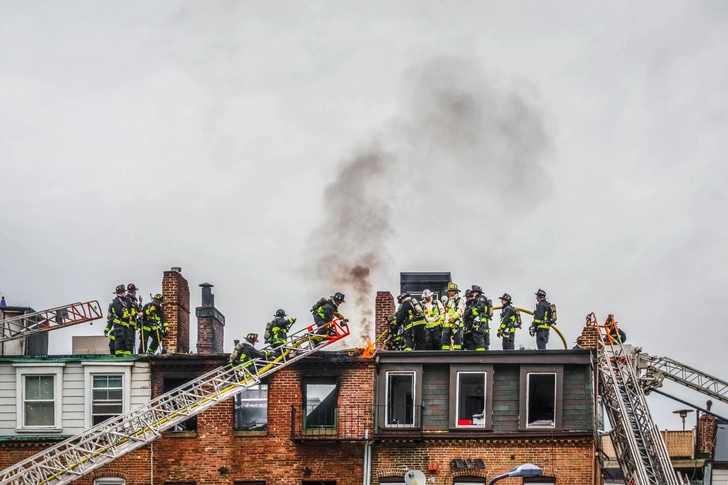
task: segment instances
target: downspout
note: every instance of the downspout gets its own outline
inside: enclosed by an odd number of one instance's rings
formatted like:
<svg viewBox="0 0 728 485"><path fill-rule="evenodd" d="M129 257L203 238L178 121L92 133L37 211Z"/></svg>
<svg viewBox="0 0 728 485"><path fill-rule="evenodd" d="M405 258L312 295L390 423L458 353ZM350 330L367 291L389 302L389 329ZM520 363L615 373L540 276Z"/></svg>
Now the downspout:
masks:
<svg viewBox="0 0 728 485"><path fill-rule="evenodd" d="M154 484L153 476L154 464L154 441L152 441L150 447L151 447L150 458L150 485Z"/></svg>
<svg viewBox="0 0 728 485"><path fill-rule="evenodd" d="M365 430L364 453L363 479L363 485L370 485L371 467L371 443L368 438L369 438L369 429Z"/></svg>

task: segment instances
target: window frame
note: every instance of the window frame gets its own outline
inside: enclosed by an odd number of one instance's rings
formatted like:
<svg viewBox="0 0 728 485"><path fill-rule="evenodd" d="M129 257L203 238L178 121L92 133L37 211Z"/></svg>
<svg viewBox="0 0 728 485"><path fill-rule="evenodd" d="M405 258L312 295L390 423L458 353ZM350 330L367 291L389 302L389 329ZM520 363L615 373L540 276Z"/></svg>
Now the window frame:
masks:
<svg viewBox="0 0 728 485"><path fill-rule="evenodd" d="M269 409L270 403L269 399L270 395L270 387L268 383L262 382L256 385L259 387L265 386L266 398L265 397L266 407L266 430L239 430L235 428L236 424L236 404L239 396L242 396L245 391L235 396L233 400L233 430L234 436L265 436L268 432L268 427ZM240 397L240 401L253 401L257 399L244 399ZM252 386L248 389L251 389L256 386Z"/></svg>
<svg viewBox="0 0 728 485"><path fill-rule="evenodd" d="M37 433L41 431L45 433L61 433L63 429L63 369L66 364L61 362L55 362L51 363L12 363L16 370L16 433ZM51 426L25 426L25 376L54 376L54 424Z"/></svg>
<svg viewBox="0 0 728 485"><path fill-rule="evenodd" d="M378 375L377 394L377 398L376 403L379 409L377 421L379 429L383 431L402 430L418 430L422 428L422 418L420 410L422 405L422 365L414 364L392 364L394 365L384 365ZM414 395L413 400L414 416L413 425L396 425L387 423L388 401L388 384L389 380L388 376L393 373L414 373Z"/></svg>
<svg viewBox="0 0 728 485"><path fill-rule="evenodd" d="M339 421L338 417L339 403L339 398L341 390L341 375L312 375L310 376L304 376L301 381L302 411L302 428L304 432L335 432L338 428ZM333 408L333 424L328 424L317 426L312 426L307 423L308 413L308 385L331 385L334 385L334 392L336 396L335 400L336 404Z"/></svg>
<svg viewBox="0 0 728 485"><path fill-rule="evenodd" d="M564 372L563 365L522 365L520 369L519 416L519 430L524 431L537 431L550 432L563 429L562 419L563 409L563 390ZM555 403L554 426L550 427L540 426L528 426L528 404L529 400L528 391L528 374L555 374Z"/></svg>
<svg viewBox="0 0 728 485"><path fill-rule="evenodd" d="M493 402L493 394L494 368L492 364L452 364L450 368L449 403L449 427L450 431L478 431L491 430L493 425L493 414L492 410ZM484 426L469 425L458 425L457 415L458 411L458 373L485 373L485 422Z"/></svg>
<svg viewBox="0 0 728 485"><path fill-rule="evenodd" d="M85 413L85 424L86 428L92 427L93 397L93 379L94 375L105 376L118 375L122 375L122 410L121 415L127 413L131 407L131 368L134 362L82 362L84 370L84 379Z"/></svg>
<svg viewBox="0 0 728 485"><path fill-rule="evenodd" d="M118 477L100 477L93 480L93 485L125 485L126 481L122 478Z"/></svg>

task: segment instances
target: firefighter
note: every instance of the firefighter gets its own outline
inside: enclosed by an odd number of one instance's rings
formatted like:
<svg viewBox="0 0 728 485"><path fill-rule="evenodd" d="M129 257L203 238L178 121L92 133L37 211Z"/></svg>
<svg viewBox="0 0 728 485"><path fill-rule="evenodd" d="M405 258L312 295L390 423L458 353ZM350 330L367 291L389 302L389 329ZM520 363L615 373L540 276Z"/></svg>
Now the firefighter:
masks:
<svg viewBox="0 0 728 485"><path fill-rule="evenodd" d="M111 355L115 355L115 338L113 330L114 325L113 321L114 319L113 306L113 302L109 304L107 312L107 324L104 330L104 334L109 340L109 349Z"/></svg>
<svg viewBox="0 0 728 485"><path fill-rule="evenodd" d="M348 322L338 310L338 307L345 302L345 295L340 292L336 292L329 300L323 299L319 300L312 310L314 321L318 328L315 333L318 335L335 335L335 329L329 325L334 318L341 318L341 326L345 326Z"/></svg>
<svg viewBox="0 0 728 485"><path fill-rule="evenodd" d="M472 285L473 305L472 303L471 312L473 316L472 323L472 337L474 345L474 350L479 351L483 351L488 350L490 343L489 324L492 314L492 305L483 293L482 287L476 285Z"/></svg>
<svg viewBox="0 0 728 485"><path fill-rule="evenodd" d="M264 366L267 359L270 353L266 350L260 351L255 348L255 345L258 341L258 333L249 333L246 336L244 341L236 345L229 358L230 364L234 366L241 364L247 370L252 372L251 366L255 363L257 364L256 367ZM258 363L254 362L257 360L261 360Z"/></svg>
<svg viewBox="0 0 728 485"><path fill-rule="evenodd" d="M424 311L426 321L425 342L425 349L430 350L441 350L442 346L442 324L444 320L445 312L443 304L438 300L433 297L433 293L430 289L425 289L422 294L423 300L422 307Z"/></svg>
<svg viewBox="0 0 728 485"><path fill-rule="evenodd" d="M406 291L397 296L397 300L400 305L394 316L393 322L403 327L404 338L405 342L405 351L420 350L425 350L425 337L426 321L423 309L419 302L411 296Z"/></svg>
<svg viewBox="0 0 728 485"><path fill-rule="evenodd" d="M551 305L546 299L546 292L540 288L535 294L537 303L534 311L533 322L529 330L530 336L536 336L537 349L545 351L549 338L550 327L552 323L551 318Z"/></svg>
<svg viewBox="0 0 728 485"><path fill-rule="evenodd" d="M500 316L501 322L498 331L497 336L502 339L502 350L515 350L515 333L518 325L516 312L512 305L512 298L508 293L504 293L500 298L502 306Z"/></svg>
<svg viewBox="0 0 728 485"><path fill-rule="evenodd" d="M143 306L141 310L140 335L140 341L139 354L146 353L155 354L160 344L163 337L167 335L168 331L168 323L165 318L163 311L163 295L157 293L151 301Z"/></svg>
<svg viewBox="0 0 728 485"><path fill-rule="evenodd" d="M274 355L277 356L281 354L283 350L281 347L286 345L287 341L287 334L289 329L295 322L297 318L286 318L286 312L282 309L280 309L275 312L275 317L271 324L271 339L270 341L271 347L274 351Z"/></svg>
<svg viewBox="0 0 728 485"><path fill-rule="evenodd" d="M473 320L472 307L474 302L474 298L471 289L466 289L464 294L465 298L465 303L463 315L462 336L462 346L464 350L475 350L475 345L472 338L472 332Z"/></svg>
<svg viewBox="0 0 728 485"><path fill-rule="evenodd" d="M136 338L136 331L139 326L141 315L141 301L137 298L136 293L138 289L133 283L127 284L127 293L126 297L128 305L130 317L130 326L132 335L130 345L128 349L132 354L134 350L134 345Z"/></svg>
<svg viewBox="0 0 728 485"><path fill-rule="evenodd" d="M111 304L111 308L113 315L112 324L113 322L113 332L115 344L115 348L114 356L121 357L127 355L131 355L131 350L134 345L134 331L131 326L131 315L129 309L129 304L126 295L126 288L123 284L116 287L116 296Z"/></svg>
<svg viewBox="0 0 728 485"><path fill-rule="evenodd" d="M460 291L456 283L449 283L447 288L448 296L447 302L445 305L446 315L443 323L442 340L442 350L462 350L462 333L461 329L465 303L458 294Z"/></svg>

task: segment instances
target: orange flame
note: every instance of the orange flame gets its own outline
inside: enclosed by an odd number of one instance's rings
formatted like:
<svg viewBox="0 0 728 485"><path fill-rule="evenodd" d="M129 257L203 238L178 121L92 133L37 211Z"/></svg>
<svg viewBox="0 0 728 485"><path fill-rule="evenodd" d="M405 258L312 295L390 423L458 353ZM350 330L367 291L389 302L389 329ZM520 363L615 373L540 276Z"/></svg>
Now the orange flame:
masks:
<svg viewBox="0 0 728 485"><path fill-rule="evenodd" d="M375 353L375 347L374 343L368 335L367 338L367 343L365 347L363 349L360 355L360 357L365 358L370 358L374 357Z"/></svg>

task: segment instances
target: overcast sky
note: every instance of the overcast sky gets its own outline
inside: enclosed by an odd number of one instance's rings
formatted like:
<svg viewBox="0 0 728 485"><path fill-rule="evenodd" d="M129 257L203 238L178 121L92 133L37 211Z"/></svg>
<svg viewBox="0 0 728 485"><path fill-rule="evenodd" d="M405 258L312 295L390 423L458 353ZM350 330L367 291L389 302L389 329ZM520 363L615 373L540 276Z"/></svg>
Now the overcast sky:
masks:
<svg viewBox="0 0 728 485"><path fill-rule="evenodd" d="M105 309L116 284L134 282L144 296L161 291L162 271L180 265L193 290L193 307L200 303L199 282L214 283L217 307L226 317L226 351L248 331L260 331L279 306L306 323L311 303L340 289L350 295L341 310L366 319L366 295L377 290L399 291L399 271L450 271L459 285L481 284L492 299L509 291L518 306L533 307L535 289L544 288L559 308L559 326L572 344L592 310L602 321L613 312L633 344L728 378L725 362L728 228L726 224L728 164L728 5L724 2L648 2L326 2L0 2L0 263L0 291L9 304L43 308L97 298ZM658 396L648 398L661 428L679 428L680 420L669 412L684 406ZM71 335L100 333L103 324L58 331L50 342L52 353L70 353ZM673 385L664 389L703 406L706 398ZM365 267L362 281L349 281L349 269ZM536 346L522 330L516 344ZM728 417L728 405L714 408Z"/></svg>

